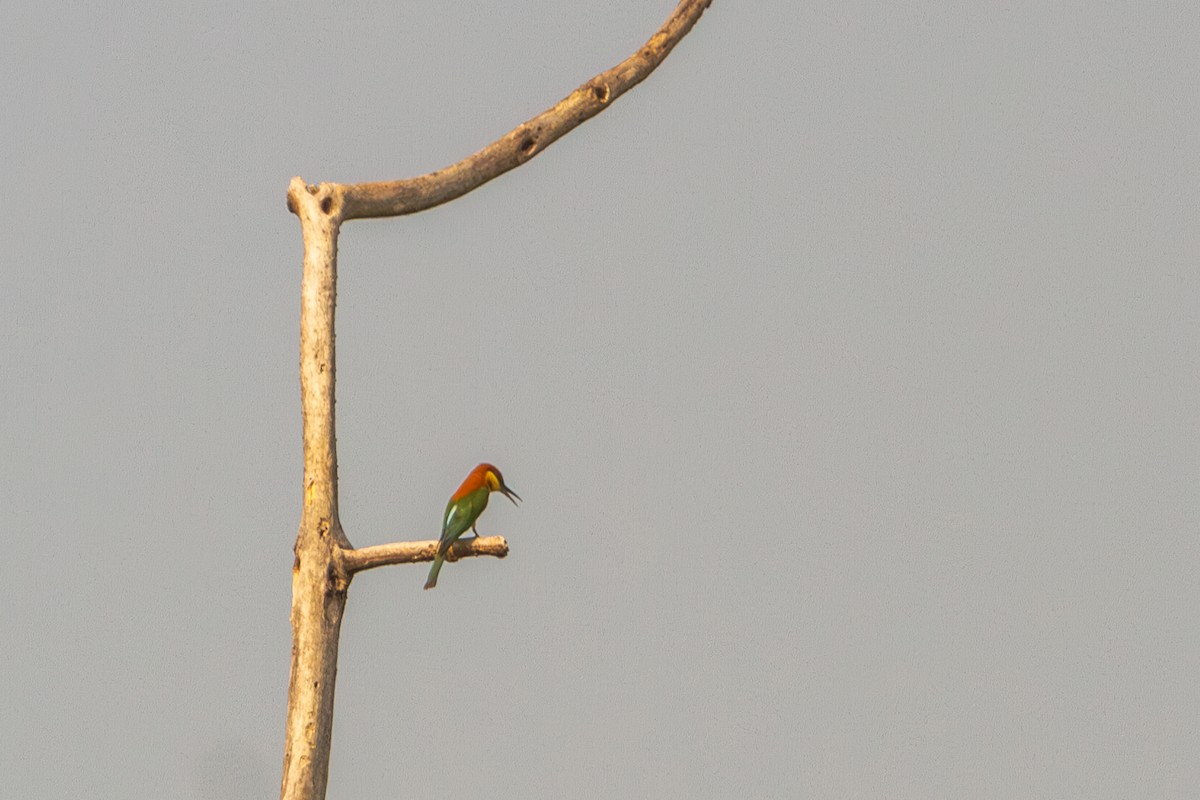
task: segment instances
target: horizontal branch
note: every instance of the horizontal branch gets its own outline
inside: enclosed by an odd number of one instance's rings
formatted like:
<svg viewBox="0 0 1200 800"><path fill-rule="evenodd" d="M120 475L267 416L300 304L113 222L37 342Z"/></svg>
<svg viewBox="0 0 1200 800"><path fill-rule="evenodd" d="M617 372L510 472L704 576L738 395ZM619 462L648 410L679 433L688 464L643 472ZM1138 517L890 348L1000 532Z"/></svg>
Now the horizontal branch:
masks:
<svg viewBox="0 0 1200 800"><path fill-rule="evenodd" d="M348 576L364 570L388 565L432 561L436 556L438 541L432 540L415 542L397 542L354 549L341 549L342 564ZM453 561L466 557L482 556L507 557L509 550L506 539L501 536L461 538L452 545L446 560Z"/></svg>
<svg viewBox="0 0 1200 800"><path fill-rule="evenodd" d="M675 10L654 35L635 53L616 66L594 77L551 108L522 124L485 148L449 167L421 176L403 180L340 186L342 219L396 216L422 211L457 198L533 158L556 140L606 108L617 98L646 78L667 56L673 48L692 28L712 0L681 0Z"/></svg>

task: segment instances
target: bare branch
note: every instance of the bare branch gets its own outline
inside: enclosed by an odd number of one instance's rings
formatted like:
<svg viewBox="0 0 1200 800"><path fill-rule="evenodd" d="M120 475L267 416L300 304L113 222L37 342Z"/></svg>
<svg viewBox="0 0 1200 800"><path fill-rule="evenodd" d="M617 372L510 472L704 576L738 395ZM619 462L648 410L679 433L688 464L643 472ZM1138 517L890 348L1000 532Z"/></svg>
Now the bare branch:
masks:
<svg viewBox="0 0 1200 800"><path fill-rule="evenodd" d="M335 408L335 318L338 234L343 220L409 214L452 200L536 156L553 142L599 112L651 73L694 25L712 0L681 0L671 16L640 50L617 66L593 78L549 110L523 124L479 152L443 170L407 180L351 185L328 183L310 185L295 177L288 188L288 207L301 221L304 248L300 322L301 386L304 438L303 508L295 548L292 613L293 641L281 799L286 800L323 800L328 777L339 633L350 581L356 572L388 564L433 560L437 542L394 543L354 550L342 529L338 514ZM448 559L482 555L506 557L509 545L502 536L456 542Z"/></svg>
<svg viewBox="0 0 1200 800"><path fill-rule="evenodd" d="M646 78L666 57L677 43L687 34L712 0L681 0L672 14L642 48L616 66L592 78L551 108L522 124L485 148L453 165L425 175L403 180L341 186L341 219L394 216L415 213L455 199L533 158L562 136L605 109L617 98Z"/></svg>
<svg viewBox="0 0 1200 800"><path fill-rule="evenodd" d="M341 551L342 564L347 574L352 575L361 571L387 565L432 561L436 556L438 541L397 542ZM501 536L478 537L457 540L451 547L446 560L455 561L465 557L482 556L506 557L509 551L506 539Z"/></svg>

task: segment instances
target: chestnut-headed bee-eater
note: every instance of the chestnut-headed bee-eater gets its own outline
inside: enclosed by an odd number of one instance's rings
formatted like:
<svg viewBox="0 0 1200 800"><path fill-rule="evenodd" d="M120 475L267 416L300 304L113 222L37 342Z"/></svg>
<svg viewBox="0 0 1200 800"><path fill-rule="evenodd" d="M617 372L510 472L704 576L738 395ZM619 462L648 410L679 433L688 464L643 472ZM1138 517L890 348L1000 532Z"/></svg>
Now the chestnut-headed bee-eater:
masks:
<svg viewBox="0 0 1200 800"><path fill-rule="evenodd" d="M449 500L444 514L442 531L436 556L423 589L429 589L436 586L438 576L446 554L451 546L468 528L478 536L475 526L477 519L487 506L490 493L498 490L516 504L521 498L506 485L500 471L491 464L482 463L473 469Z"/></svg>

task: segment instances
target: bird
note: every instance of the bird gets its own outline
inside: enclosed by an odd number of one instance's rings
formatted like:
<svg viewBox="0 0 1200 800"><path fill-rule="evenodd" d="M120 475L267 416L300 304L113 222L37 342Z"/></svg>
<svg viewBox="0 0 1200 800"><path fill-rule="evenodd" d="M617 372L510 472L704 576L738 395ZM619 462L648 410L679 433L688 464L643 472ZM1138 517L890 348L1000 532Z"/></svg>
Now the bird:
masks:
<svg viewBox="0 0 1200 800"><path fill-rule="evenodd" d="M520 496L506 485L501 472L494 466L488 463L480 463L471 472L451 497L446 507L443 517L442 531L434 561L423 589L427 590L436 587L439 572L450 547L469 528L478 536L475 526L477 519L486 507L491 492L498 491L505 495L516 506Z"/></svg>

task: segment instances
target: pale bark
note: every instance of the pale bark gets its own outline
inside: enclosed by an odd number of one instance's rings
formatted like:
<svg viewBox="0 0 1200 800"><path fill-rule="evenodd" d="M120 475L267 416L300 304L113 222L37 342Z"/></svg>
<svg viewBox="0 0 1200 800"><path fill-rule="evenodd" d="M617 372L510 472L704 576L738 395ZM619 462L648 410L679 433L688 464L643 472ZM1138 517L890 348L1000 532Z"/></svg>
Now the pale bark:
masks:
<svg viewBox="0 0 1200 800"><path fill-rule="evenodd" d="M358 572L382 566L427 561L432 561L436 554L438 542L434 541L419 542L397 542L342 551L342 566L346 573L352 575ZM508 553L508 544L504 537L498 536L461 538L451 546L445 560L451 562L470 556L492 556L503 559Z"/></svg>
<svg viewBox="0 0 1200 800"><path fill-rule="evenodd" d="M354 549L342 529L337 507L334 316L336 301L337 241L341 223L349 219L414 213L454 199L530 159L566 133L609 106L613 100L643 80L690 30L712 0L682 0L661 28L633 56L592 79L551 108L471 156L443 170L406 180L350 185L327 183L312 185L293 177L288 189L288 208L300 218L304 248L301 302L300 363L304 453L302 516L295 546L292 613L293 642L281 800L323 800L327 781L332 726L339 632L350 581L357 572L384 565L433 560L437 542L401 542ZM463 539L453 545L448 560L480 555L507 556L508 544L501 536Z"/></svg>

